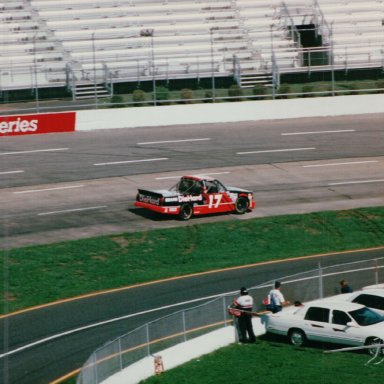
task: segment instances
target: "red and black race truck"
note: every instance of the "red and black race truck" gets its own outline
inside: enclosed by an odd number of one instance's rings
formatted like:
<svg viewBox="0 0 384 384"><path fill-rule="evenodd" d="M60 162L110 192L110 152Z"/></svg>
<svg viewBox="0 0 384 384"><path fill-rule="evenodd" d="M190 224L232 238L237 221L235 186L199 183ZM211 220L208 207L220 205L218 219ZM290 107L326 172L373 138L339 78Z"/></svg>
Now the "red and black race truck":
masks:
<svg viewBox="0 0 384 384"><path fill-rule="evenodd" d="M235 212L239 214L243 214L255 208L256 204L251 191L234 187L226 187L218 180L213 178L198 176L183 176L176 185L167 190L153 190L139 189L136 198L135 206L147 209L158 213L177 216L182 220L188 220L193 216L204 215L216 213Z"/></svg>

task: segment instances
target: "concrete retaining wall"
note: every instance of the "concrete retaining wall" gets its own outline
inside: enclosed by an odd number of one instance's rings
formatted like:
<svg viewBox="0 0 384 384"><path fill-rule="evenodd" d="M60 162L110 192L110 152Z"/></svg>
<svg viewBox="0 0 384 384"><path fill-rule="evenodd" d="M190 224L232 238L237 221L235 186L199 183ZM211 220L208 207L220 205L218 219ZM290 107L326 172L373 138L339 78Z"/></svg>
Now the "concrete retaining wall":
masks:
<svg viewBox="0 0 384 384"><path fill-rule="evenodd" d="M235 122L261 120L327 116L337 116L359 114L384 113L384 94L378 95L359 95L293 99L252 101L210 104L200 104L167 106L106 109L82 111L77 111L76 124L76 131L82 131L98 129L148 127L175 125Z"/></svg>
<svg viewBox="0 0 384 384"><path fill-rule="evenodd" d="M201 336L179 344L169 348L156 354L156 356L161 356L164 366L164 371L174 368L186 362L199 357L236 342L236 329L232 326L227 326L222 328ZM145 379L154 375L155 373L154 360L154 356L148 356L110 377L101 384L136 384ZM265 333L265 327L262 318L257 317L252 319L255 336L259 336Z"/></svg>

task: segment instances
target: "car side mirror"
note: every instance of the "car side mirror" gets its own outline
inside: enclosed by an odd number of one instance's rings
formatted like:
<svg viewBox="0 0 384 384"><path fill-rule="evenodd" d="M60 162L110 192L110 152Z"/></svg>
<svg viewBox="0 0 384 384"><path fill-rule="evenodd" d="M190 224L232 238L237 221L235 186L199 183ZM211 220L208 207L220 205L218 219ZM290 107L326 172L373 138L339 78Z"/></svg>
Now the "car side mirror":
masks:
<svg viewBox="0 0 384 384"><path fill-rule="evenodd" d="M351 327L356 327L357 329L357 326L354 322L350 321L352 322L347 322L346 326Z"/></svg>

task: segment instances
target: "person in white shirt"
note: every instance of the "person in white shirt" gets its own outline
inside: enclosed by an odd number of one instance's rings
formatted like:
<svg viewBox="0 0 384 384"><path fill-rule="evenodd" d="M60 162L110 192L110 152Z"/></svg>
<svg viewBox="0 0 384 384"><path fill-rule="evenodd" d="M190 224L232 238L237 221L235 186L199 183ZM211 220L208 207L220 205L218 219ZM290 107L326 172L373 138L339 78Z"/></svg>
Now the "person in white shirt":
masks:
<svg viewBox="0 0 384 384"><path fill-rule="evenodd" d="M290 302L285 300L284 296L280 290L282 284L278 281L276 281L274 285L274 289L272 289L269 293L269 310L271 310L273 314L274 313L280 312L282 309L282 307L289 304L289 303Z"/></svg>
<svg viewBox="0 0 384 384"><path fill-rule="evenodd" d="M253 343L257 340L253 330L252 319L253 298L249 294L248 290L244 286L240 290L240 296L234 300L233 307L239 310L239 313L237 317L238 332L239 336L239 341L242 343Z"/></svg>

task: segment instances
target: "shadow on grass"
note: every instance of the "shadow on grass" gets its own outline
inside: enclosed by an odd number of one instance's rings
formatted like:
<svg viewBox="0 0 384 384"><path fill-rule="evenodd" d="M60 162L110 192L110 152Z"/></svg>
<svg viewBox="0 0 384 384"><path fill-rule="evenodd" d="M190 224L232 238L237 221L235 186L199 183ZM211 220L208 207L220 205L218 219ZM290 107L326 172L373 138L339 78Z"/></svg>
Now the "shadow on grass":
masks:
<svg viewBox="0 0 384 384"><path fill-rule="evenodd" d="M231 212L217 213L201 215L192 216L192 218L186 221L179 219L178 215L171 215L158 213L144 208L129 208L126 210L137 216L153 221L159 222L163 221L167 222L170 221L181 222L179 223L186 222L190 222L192 221L197 224L207 222L201 219L205 218L226 217L230 218L233 213Z"/></svg>
<svg viewBox="0 0 384 384"><path fill-rule="evenodd" d="M304 351L308 348L316 349L324 351L330 351L342 348L348 347L348 345L340 344L329 343L317 341L307 341L304 346L300 347L296 346L290 346L294 349L298 351ZM288 338L285 336L268 333L267 334L260 336L259 339L269 343L269 345L277 348L285 346L289 344ZM354 351L350 351L349 353L356 353L365 355L369 355L368 354L367 350L358 350Z"/></svg>

